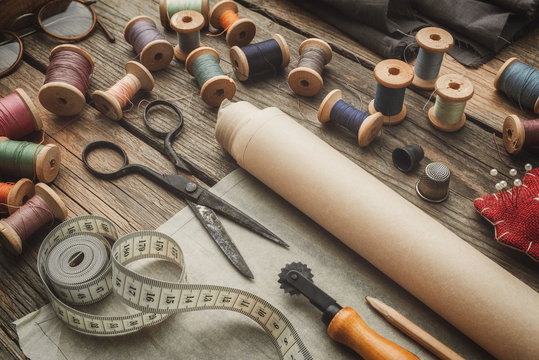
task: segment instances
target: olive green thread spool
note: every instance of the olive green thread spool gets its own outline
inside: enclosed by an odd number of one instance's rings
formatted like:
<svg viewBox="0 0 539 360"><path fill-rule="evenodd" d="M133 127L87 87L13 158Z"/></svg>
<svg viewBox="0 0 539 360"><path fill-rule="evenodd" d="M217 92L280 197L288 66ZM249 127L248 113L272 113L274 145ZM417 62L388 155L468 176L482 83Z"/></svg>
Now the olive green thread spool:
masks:
<svg viewBox="0 0 539 360"><path fill-rule="evenodd" d="M191 10L196 11L202 14L205 20L205 25L209 24L208 23L209 15L209 0L159 0L159 6L160 20L163 27L170 30L170 20L174 14L180 11L187 10Z"/></svg>
<svg viewBox="0 0 539 360"><path fill-rule="evenodd" d="M454 132L460 130L464 125L466 121L466 116L464 112L467 101L474 95L474 89L470 80L464 76L455 74L448 74L438 78L435 84L435 90L438 95L434 106L429 109L428 116L430 122L436 129L447 132Z"/></svg>

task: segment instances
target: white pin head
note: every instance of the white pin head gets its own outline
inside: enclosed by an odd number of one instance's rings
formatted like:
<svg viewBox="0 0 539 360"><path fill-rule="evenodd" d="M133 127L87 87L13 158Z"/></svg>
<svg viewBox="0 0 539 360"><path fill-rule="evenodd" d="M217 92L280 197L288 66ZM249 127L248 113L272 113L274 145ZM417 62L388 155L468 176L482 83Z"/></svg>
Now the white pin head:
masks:
<svg viewBox="0 0 539 360"><path fill-rule="evenodd" d="M531 163L526 163L524 167L526 171L529 171L533 169L531 168L533 168Z"/></svg>
<svg viewBox="0 0 539 360"><path fill-rule="evenodd" d="M512 168L514 169L510 169L509 172L510 176L514 177L517 176L518 173L516 169Z"/></svg>
<svg viewBox="0 0 539 360"><path fill-rule="evenodd" d="M498 175L498 170L494 168L490 170L490 175L494 177Z"/></svg>

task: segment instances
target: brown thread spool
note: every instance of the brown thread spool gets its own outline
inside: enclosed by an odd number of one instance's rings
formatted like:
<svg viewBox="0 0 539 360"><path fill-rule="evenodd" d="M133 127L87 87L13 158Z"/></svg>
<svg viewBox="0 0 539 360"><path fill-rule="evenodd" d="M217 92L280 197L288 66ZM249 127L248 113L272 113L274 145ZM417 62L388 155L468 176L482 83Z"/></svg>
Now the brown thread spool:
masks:
<svg viewBox="0 0 539 360"><path fill-rule="evenodd" d="M422 70L422 65L416 62L416 66L414 68L414 77L412 85L420 89L427 90L433 90L437 79L439 70L445 53L453 47L454 40L451 34L445 30L435 27L427 27L418 31L416 35L416 43L420 46L421 56L430 57L435 57L435 54L441 54L440 64L433 64L435 67L436 76L430 79L425 79L421 78Z"/></svg>
<svg viewBox="0 0 539 360"><path fill-rule="evenodd" d="M134 61L130 61L125 64L126 75L116 83L115 87L120 83L122 83L129 87L129 91L121 94L110 90L103 91L97 90L92 94L92 98L98 110L112 120L120 120L123 116L122 109L133 95L141 89L147 91L151 91L154 86L154 79L150 72L140 63Z"/></svg>
<svg viewBox="0 0 539 360"><path fill-rule="evenodd" d="M57 115L64 116L71 116L79 114L86 104L85 94L76 87L69 83L58 81L46 83L41 87L38 96L40 102L44 108ZM80 47L73 45L60 45L52 49L48 59L50 59L56 54L65 51L71 51L81 55L90 63L91 70L88 76L90 78L94 68L94 62L90 54Z"/></svg>
<svg viewBox="0 0 539 360"><path fill-rule="evenodd" d="M219 75L211 78L201 85L200 95L206 104L215 107L220 105L225 98L230 100L234 97L236 90L236 85L233 79L225 75ZM211 55L219 62L220 58L217 52L213 48L207 47L201 47L190 53L186 60L185 65L188 72L192 75L194 75L193 70L193 64L198 57L205 55Z"/></svg>
<svg viewBox="0 0 539 360"><path fill-rule="evenodd" d="M332 50L328 43L319 39L312 38L302 42L299 48L300 59L297 67L290 72L288 76L288 83L291 89L297 94L304 96L314 96L323 88L323 80L322 76L323 66L328 64L332 58ZM300 66L306 49L313 47L320 49L323 54L323 64L321 69L316 69L305 66Z"/></svg>
<svg viewBox="0 0 539 360"><path fill-rule="evenodd" d="M26 238L21 237L22 234L17 233L12 224L14 221L22 223L22 227L26 227L25 222L29 222L33 220L21 218L22 211L17 211L8 218L9 219L0 220L0 243L13 254L18 255L22 254L22 245ZM45 184L40 183L35 186L35 195L32 199L36 197L40 197L48 207L47 211L51 213L51 221L55 218L63 221L67 216L67 209L64 203L54 190ZM47 224L32 224L33 226L38 225L38 228ZM27 202L22 208L29 206Z"/></svg>
<svg viewBox="0 0 539 360"><path fill-rule="evenodd" d="M138 53L140 61L148 70L153 71L164 69L172 60L174 53L172 45L166 39L157 39L145 44L139 54ZM128 35L136 23L140 21L146 21L151 23L155 27L155 31L159 32L154 21L150 18L146 16L137 16L129 21L124 28L123 33L125 39L129 44Z"/></svg>
<svg viewBox="0 0 539 360"><path fill-rule="evenodd" d="M48 145L43 145L43 147L35 159L34 164L34 171L36 176L38 180L45 183L49 183L53 181L58 174L60 168L61 162L61 154L57 146L53 144L46 144ZM9 139L5 137L0 137L0 143ZM2 167L0 163L0 171Z"/></svg>
<svg viewBox="0 0 539 360"><path fill-rule="evenodd" d="M383 125L383 115L379 112L367 117L360 126L357 134L358 140L358 144L360 147L364 147L370 144L375 139ZM318 111L318 120L322 123L326 123L331 120L331 113L336 103L343 98L341 90L335 89L330 92L324 99L321 104Z"/></svg>
<svg viewBox="0 0 539 360"><path fill-rule="evenodd" d="M197 48L205 46L203 43L200 43L200 37L199 32L204 27L205 21L203 15L195 11L189 10L185 10L174 14L170 20L170 26L178 35L178 44L174 48L174 55L179 61L184 62L190 53ZM188 37L193 37L198 38L198 41L189 39ZM190 40L194 44L187 44ZM181 51L183 47L185 51Z"/></svg>
<svg viewBox="0 0 539 360"><path fill-rule="evenodd" d="M176 11L177 10L181 11L186 10L195 10L193 9L184 8L178 9L173 9L172 12L168 10L169 2L166 0L159 0L160 20L163 27L170 30L170 20ZM209 16L209 0L200 0L201 12L203 16L205 21L206 26L209 22L208 23Z"/></svg>
<svg viewBox="0 0 539 360"><path fill-rule="evenodd" d="M503 136L504 146L507 152L512 155L517 154L524 148L531 147L535 147L539 146L539 119L533 120L522 120L516 115L508 115L504 121L503 128Z"/></svg>
<svg viewBox="0 0 539 360"><path fill-rule="evenodd" d="M447 132L454 132L460 130L464 125L466 121L466 115L464 112L465 102L473 97L474 91L473 85L469 79L464 76L455 74L448 74L437 79L435 87L438 97L434 106L429 109L428 116L430 122L436 129ZM443 119L444 115L443 112L452 112L453 110L448 107L444 109L441 105L441 101L447 104L454 104L450 106L462 107L462 110L458 109L456 113L460 118L460 120L449 122Z"/></svg>
<svg viewBox="0 0 539 360"><path fill-rule="evenodd" d="M398 124L403 121L407 114L407 110L403 100L400 112L394 115L386 115L385 109L376 109L375 107L376 97L378 97L378 91L382 86L387 91L391 91L403 89L402 91L413 82L414 74L413 67L402 61L394 59L380 61L375 67L374 72L374 77L378 83L377 88L377 94L374 100L369 103L368 109L371 114L378 112L381 112L384 116L384 125L393 125ZM386 100L390 100L391 96L388 96ZM404 92L402 95L404 101Z"/></svg>
<svg viewBox="0 0 539 360"><path fill-rule="evenodd" d="M28 179L21 179L15 183L8 193L5 206L10 214L16 211L20 207L29 199L34 196L35 191L33 182Z"/></svg>
<svg viewBox="0 0 539 360"><path fill-rule="evenodd" d="M210 23L214 28L226 31L226 41L229 46L244 46L250 43L256 34L256 24L251 20L246 18L232 20L227 18L227 14L223 15L226 11L231 11L237 15L239 11L236 2L229 0L222 0L213 6L209 15L210 19Z"/></svg>

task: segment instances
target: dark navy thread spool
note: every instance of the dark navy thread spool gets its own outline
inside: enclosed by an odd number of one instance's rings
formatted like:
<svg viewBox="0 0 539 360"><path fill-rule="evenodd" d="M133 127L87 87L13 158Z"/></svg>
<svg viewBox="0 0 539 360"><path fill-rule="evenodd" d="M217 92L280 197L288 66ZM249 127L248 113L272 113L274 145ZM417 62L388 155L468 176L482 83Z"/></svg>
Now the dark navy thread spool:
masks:
<svg viewBox="0 0 539 360"><path fill-rule="evenodd" d="M414 76L414 72L412 67L406 63L402 61L394 59L388 59L377 64L374 70L374 76L378 83L377 85L375 99L370 102L368 109L371 114L378 112L382 113L384 117L384 125L393 125L398 124L403 121L406 116L407 110L404 104L404 99L406 87L412 83Z"/></svg>
<svg viewBox="0 0 539 360"><path fill-rule="evenodd" d="M450 33L440 28L434 27L427 27L420 30L416 35L416 41L420 48L418 54L414 68L415 75L412 84L419 89L428 90L433 90L446 52L453 47L454 41Z"/></svg>
<svg viewBox="0 0 539 360"><path fill-rule="evenodd" d="M290 58L290 54L288 46L284 38L278 34L274 34L271 39L259 43L251 44L241 48L237 46L232 47L230 51L230 57L236 76L241 82L249 79L257 79L269 76L275 76L278 72L289 64Z"/></svg>
<svg viewBox="0 0 539 360"><path fill-rule="evenodd" d="M342 100L342 94L341 90L335 89L330 92L324 99L321 104L318 111L318 119L321 123L325 123L329 122L336 123L346 128L356 135L357 133L359 147L364 147L370 144L378 134L383 124L383 115L379 112L371 115L355 108Z"/></svg>
<svg viewBox="0 0 539 360"><path fill-rule="evenodd" d="M467 101L472 98L474 91L473 85L469 79L462 75L452 74L447 74L437 79L435 86L437 95L435 105L429 109L428 116L430 122L436 129L447 132L454 132L460 130L464 125L466 121L466 115L464 111Z"/></svg>
<svg viewBox="0 0 539 360"><path fill-rule="evenodd" d="M535 111L533 112L539 115L539 71L535 68L519 62L515 56L506 61L498 71L494 81L495 88L503 92L511 99L517 103L521 109L524 108Z"/></svg>
<svg viewBox="0 0 539 360"><path fill-rule="evenodd" d="M161 70L170 64L174 55L173 47L158 30L154 21L150 18L146 16L137 16L129 21L126 25L123 32L125 40L132 46L140 57L140 61L148 70L153 71Z"/></svg>
<svg viewBox="0 0 539 360"><path fill-rule="evenodd" d="M328 43L320 39L312 38L302 42L299 48L300 58L298 62L298 66L289 73L288 78L288 83L291 89L297 94L304 96L313 96L319 93L323 86L323 82L322 74L324 67L332 60L332 50Z"/></svg>
<svg viewBox="0 0 539 360"><path fill-rule="evenodd" d="M205 45L200 42L200 31L204 26L205 22L204 17L201 13L191 10L183 10L173 15L170 20L170 27L177 33L178 43L174 48L174 55L178 61L184 62L189 54L194 50Z"/></svg>
<svg viewBox="0 0 539 360"><path fill-rule="evenodd" d="M415 169L424 156L424 152L422 147L418 144L411 144L405 146L401 148L397 148L393 151L392 155L392 159L395 167L402 172L407 173Z"/></svg>

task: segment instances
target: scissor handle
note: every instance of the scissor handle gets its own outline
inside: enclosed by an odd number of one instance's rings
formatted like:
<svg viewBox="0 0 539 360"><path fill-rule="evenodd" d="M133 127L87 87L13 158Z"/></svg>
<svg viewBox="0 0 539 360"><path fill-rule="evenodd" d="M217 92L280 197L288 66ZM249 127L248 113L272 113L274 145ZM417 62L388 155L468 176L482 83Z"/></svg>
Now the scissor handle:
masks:
<svg viewBox="0 0 539 360"><path fill-rule="evenodd" d="M114 143L107 141L96 141L89 144L83 149L82 156L82 160L85 166L91 174L95 176L100 178L109 180L114 179L121 177L130 172L130 168L128 156L126 152L118 145ZM114 151L119 154L123 157L123 164L118 168L111 172L102 172L94 168L89 164L88 159L89 154L94 151L99 149L109 149Z"/></svg>

